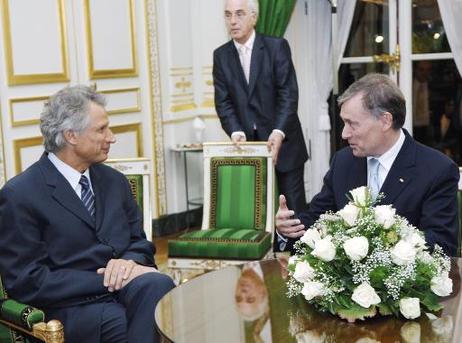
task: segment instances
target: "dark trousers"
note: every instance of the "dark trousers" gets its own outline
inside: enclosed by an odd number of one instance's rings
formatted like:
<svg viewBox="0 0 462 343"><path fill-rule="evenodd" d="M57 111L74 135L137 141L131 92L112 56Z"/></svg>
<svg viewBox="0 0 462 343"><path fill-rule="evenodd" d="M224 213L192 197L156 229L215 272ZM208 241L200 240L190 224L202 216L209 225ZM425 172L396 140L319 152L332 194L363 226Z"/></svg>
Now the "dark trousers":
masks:
<svg viewBox="0 0 462 343"><path fill-rule="evenodd" d="M174 287L174 283L167 275L159 273L146 273L134 279L112 297L100 302L47 311L47 319L58 319L64 324L65 342L88 342L95 343L99 342L124 343L144 343L161 342L155 325L154 316L155 306L162 296Z"/></svg>
<svg viewBox="0 0 462 343"><path fill-rule="evenodd" d="M305 211L307 208L304 183L304 165L298 168L288 172L280 172L276 171L276 174L278 185L279 194L285 195L287 202L288 208L295 211L295 213L299 213ZM275 206L277 209L280 203L276 203Z"/></svg>

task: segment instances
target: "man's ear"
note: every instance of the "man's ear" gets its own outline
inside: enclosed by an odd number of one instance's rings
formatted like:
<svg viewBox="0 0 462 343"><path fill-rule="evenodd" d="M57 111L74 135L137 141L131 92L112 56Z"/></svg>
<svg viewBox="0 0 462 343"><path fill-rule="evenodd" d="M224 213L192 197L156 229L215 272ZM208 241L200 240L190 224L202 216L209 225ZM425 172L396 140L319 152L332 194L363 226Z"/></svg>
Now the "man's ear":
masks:
<svg viewBox="0 0 462 343"><path fill-rule="evenodd" d="M74 131L70 130L65 130L63 134L64 137L68 144L73 145L77 144L77 135Z"/></svg>
<svg viewBox="0 0 462 343"><path fill-rule="evenodd" d="M384 126L382 127L386 130L392 128L393 124L393 115L389 112L384 112L381 117L382 122Z"/></svg>

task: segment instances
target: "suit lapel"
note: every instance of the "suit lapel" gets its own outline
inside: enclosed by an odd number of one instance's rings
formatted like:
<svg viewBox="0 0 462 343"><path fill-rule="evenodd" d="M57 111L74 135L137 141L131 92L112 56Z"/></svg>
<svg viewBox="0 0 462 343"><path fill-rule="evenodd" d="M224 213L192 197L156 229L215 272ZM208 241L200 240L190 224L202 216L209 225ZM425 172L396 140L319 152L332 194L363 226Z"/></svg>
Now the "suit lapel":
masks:
<svg viewBox="0 0 462 343"><path fill-rule="evenodd" d="M64 207L85 222L91 227L95 228L95 222L81 200L64 177L59 172L49 160L46 154L43 154L40 160L41 167L46 180L47 185L53 187L52 197Z"/></svg>
<svg viewBox="0 0 462 343"><path fill-rule="evenodd" d="M95 212L96 228L98 231L101 227L104 216L104 212L105 206L104 207L105 200L104 187L102 187L101 182L102 181L100 176L94 168L90 167L90 174L92 182L92 186L95 194L95 207L96 211Z"/></svg>
<svg viewBox="0 0 462 343"><path fill-rule="evenodd" d="M412 182L413 176L415 173L415 162L416 146L414 142L407 132L405 132L406 136L403 145L394 162L384 182L380 191L386 195L383 203L392 204L402 191Z"/></svg>
<svg viewBox="0 0 462 343"><path fill-rule="evenodd" d="M256 81L261 70L264 48L263 40L261 35L256 34L254 43L252 51L250 67L249 82L249 98L250 98L255 87Z"/></svg>

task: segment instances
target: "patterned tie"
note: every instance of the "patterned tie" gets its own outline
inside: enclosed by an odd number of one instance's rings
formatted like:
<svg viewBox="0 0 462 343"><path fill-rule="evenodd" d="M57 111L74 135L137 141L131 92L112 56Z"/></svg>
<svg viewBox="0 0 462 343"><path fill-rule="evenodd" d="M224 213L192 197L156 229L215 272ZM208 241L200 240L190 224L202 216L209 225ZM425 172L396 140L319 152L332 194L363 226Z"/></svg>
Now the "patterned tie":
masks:
<svg viewBox="0 0 462 343"><path fill-rule="evenodd" d="M94 218L95 214L95 211L94 196L91 190L89 185L89 181L85 175L82 175L80 179L79 183L81 186L81 199L87 209L92 217Z"/></svg>
<svg viewBox="0 0 462 343"><path fill-rule="evenodd" d="M376 199L380 189L379 177L378 173L380 164L377 158L372 158L368 160L369 166L368 165L369 174L369 187L371 191L372 198L375 200Z"/></svg>
<svg viewBox="0 0 462 343"><path fill-rule="evenodd" d="M247 46L241 46L239 50L241 63L244 73L247 83L249 83L250 67L249 49L250 50Z"/></svg>

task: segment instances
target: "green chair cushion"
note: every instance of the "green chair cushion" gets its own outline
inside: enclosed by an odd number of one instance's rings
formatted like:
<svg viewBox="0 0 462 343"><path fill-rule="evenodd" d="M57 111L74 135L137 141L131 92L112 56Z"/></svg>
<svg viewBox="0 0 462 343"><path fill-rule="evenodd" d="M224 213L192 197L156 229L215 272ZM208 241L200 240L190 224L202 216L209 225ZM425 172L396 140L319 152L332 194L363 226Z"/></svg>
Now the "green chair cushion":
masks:
<svg viewBox="0 0 462 343"><path fill-rule="evenodd" d="M271 247L271 234L261 230L220 228L222 229L216 229L193 231L183 234L178 239L168 241L168 249L170 257L192 257L230 259L239 259L246 260L261 259Z"/></svg>

